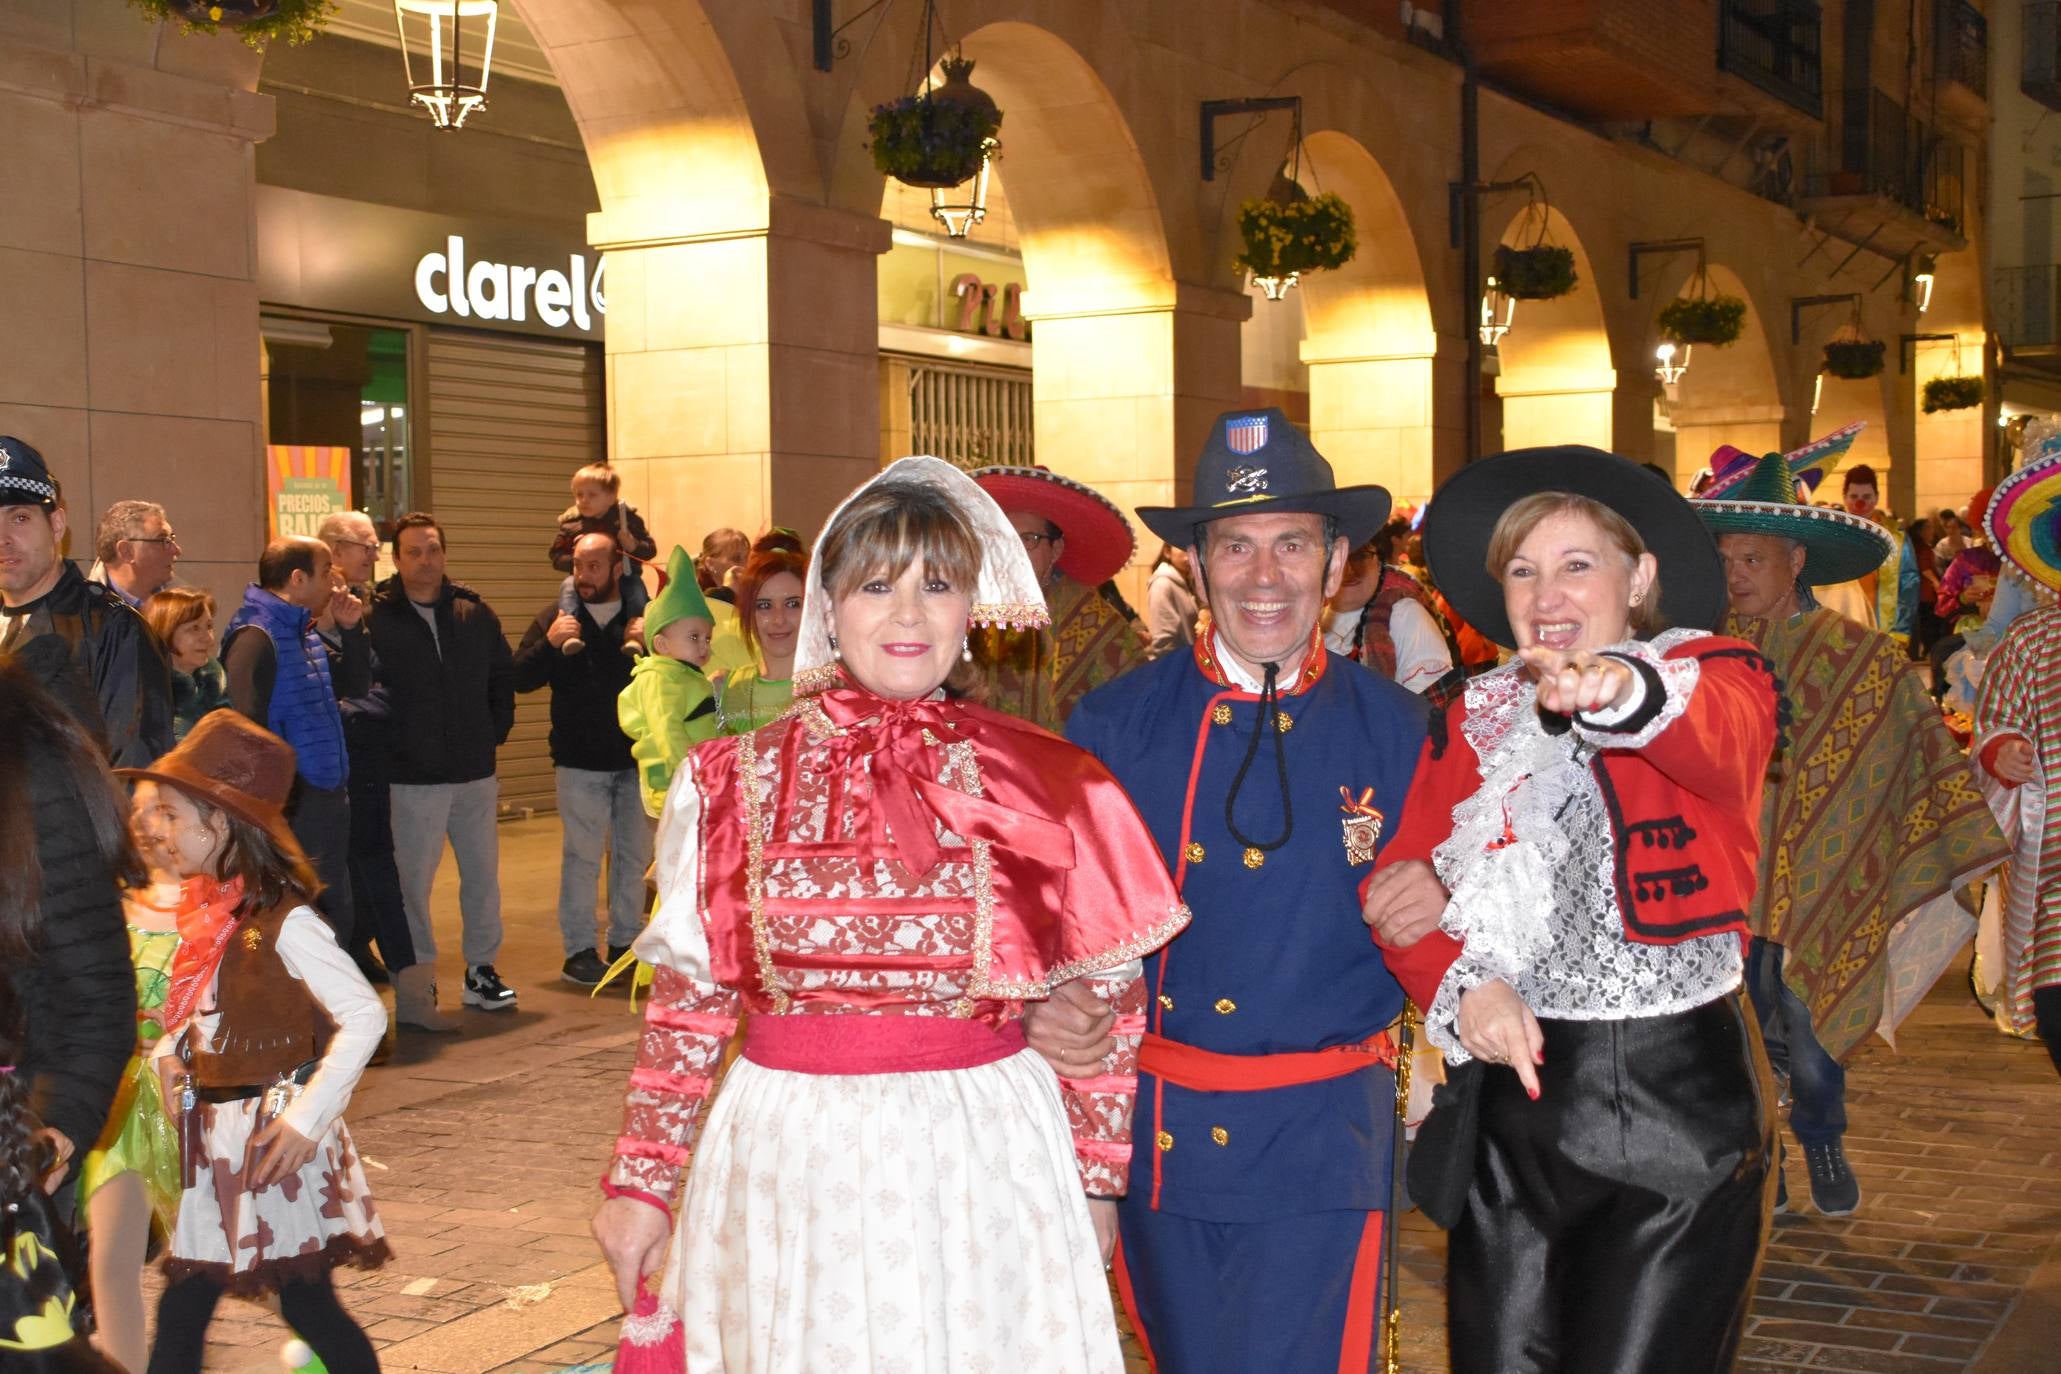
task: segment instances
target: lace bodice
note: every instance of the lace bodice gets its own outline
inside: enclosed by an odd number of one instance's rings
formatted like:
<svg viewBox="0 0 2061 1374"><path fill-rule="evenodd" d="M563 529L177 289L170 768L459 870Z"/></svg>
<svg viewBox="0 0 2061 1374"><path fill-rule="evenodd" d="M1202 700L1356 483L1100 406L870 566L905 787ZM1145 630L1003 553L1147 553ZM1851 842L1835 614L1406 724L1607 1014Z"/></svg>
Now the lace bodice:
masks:
<svg viewBox="0 0 2061 1374"><path fill-rule="evenodd" d="M1453 897L1440 924L1465 947L1444 978L1426 1015L1427 1036L1456 1064L1469 1057L1457 1041L1459 996L1493 977L1508 981L1537 1016L1577 1020L1616 1020L1689 1010L1739 986L1743 954L1736 934L1718 933L1667 945L1628 939L1616 894L1611 829L1604 799L1588 760L1600 744L1638 748L1678 718L1695 683L1693 661L1662 664L1657 653L1638 655L1658 667L1669 698L1652 721L1633 735L1610 735L1590 722L1555 736L1542 725L1531 684L1512 669L1487 676L1469 687L1467 733L1481 763L1482 786L1455 811L1453 834L1434 852L1434 866Z"/></svg>

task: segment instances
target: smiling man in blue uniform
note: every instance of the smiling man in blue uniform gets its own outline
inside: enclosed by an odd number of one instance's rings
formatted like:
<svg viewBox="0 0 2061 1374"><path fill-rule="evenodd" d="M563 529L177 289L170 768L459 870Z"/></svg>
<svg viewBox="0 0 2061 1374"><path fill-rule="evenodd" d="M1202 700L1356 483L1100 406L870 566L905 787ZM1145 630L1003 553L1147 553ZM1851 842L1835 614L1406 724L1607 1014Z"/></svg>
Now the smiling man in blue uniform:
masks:
<svg viewBox="0 0 2061 1374"><path fill-rule="evenodd" d="M1400 808L1426 728L1423 703L1403 688L1323 649L1317 616L1339 585L1347 556L1386 520L1391 498L1380 486L1336 487L1329 464L1276 408L1220 416L1198 465L1192 506L1140 509L1139 518L1171 545L1188 548L1214 624L1187 653L1160 658L1085 696L1069 719L1068 736L1107 765L1140 808L1194 916L1191 928L1144 962L1147 991L1130 1190L1119 1206L1118 1290L1157 1370L1170 1374L1237 1369L1324 1371L1377 1368L1383 1237L1391 1194L1395 1087L1391 1030L1405 997L1366 932L1357 891ZM1097 1063L1109 1022L1062 992L1026 1014L1030 1041L1068 1077Z"/></svg>

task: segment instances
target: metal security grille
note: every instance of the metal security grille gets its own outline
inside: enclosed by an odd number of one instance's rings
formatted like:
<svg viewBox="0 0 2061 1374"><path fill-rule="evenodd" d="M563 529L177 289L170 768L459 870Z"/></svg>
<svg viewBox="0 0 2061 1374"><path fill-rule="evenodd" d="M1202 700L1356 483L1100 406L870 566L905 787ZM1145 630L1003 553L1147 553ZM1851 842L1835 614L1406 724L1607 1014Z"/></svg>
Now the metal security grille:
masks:
<svg viewBox="0 0 2061 1374"><path fill-rule="evenodd" d="M573 470L605 454L602 349L598 346L432 328L428 345L428 423L432 506L449 538L449 576L478 590L496 612L513 648L540 609L554 602L563 577L547 557L559 515L570 503L569 482ZM555 777L548 753L548 689L519 696L514 730L496 760L503 807L555 808Z"/></svg>
<svg viewBox="0 0 2061 1374"><path fill-rule="evenodd" d="M1034 463L1032 385L1028 374L1008 369L912 360L909 364L910 433L912 452L936 455L967 469L998 464L1027 465Z"/></svg>

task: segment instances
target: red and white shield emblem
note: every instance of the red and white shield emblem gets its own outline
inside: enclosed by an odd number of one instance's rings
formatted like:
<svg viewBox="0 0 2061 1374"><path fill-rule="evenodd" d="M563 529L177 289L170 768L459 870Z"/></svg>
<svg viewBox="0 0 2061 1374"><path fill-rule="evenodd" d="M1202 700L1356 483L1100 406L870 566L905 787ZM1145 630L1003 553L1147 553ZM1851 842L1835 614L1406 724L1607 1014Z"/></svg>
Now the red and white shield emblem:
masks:
<svg viewBox="0 0 2061 1374"><path fill-rule="evenodd" d="M1268 417L1263 415L1233 419L1226 422L1226 442L1231 451L1240 455L1249 455L1265 447L1268 437Z"/></svg>

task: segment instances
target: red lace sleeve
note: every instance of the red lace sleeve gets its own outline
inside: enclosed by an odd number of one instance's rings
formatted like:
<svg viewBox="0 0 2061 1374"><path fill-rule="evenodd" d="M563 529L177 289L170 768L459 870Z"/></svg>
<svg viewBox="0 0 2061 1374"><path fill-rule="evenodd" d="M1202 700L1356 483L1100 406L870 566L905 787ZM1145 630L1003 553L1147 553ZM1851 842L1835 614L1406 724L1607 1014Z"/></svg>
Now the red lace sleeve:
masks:
<svg viewBox="0 0 2061 1374"><path fill-rule="evenodd" d="M1145 1027L1146 992L1135 962L1090 979L1089 986L1116 1012L1115 1045L1091 1077L1060 1079L1084 1192L1101 1197L1122 1196L1127 1190L1132 1147L1132 1123L1137 1087L1138 1046Z"/></svg>
<svg viewBox="0 0 2061 1374"><path fill-rule="evenodd" d="M641 1042L625 1102L624 1121L609 1174L612 1183L668 1195L688 1162L722 1067L725 1049L739 1022L740 995L661 966L656 969Z"/></svg>

